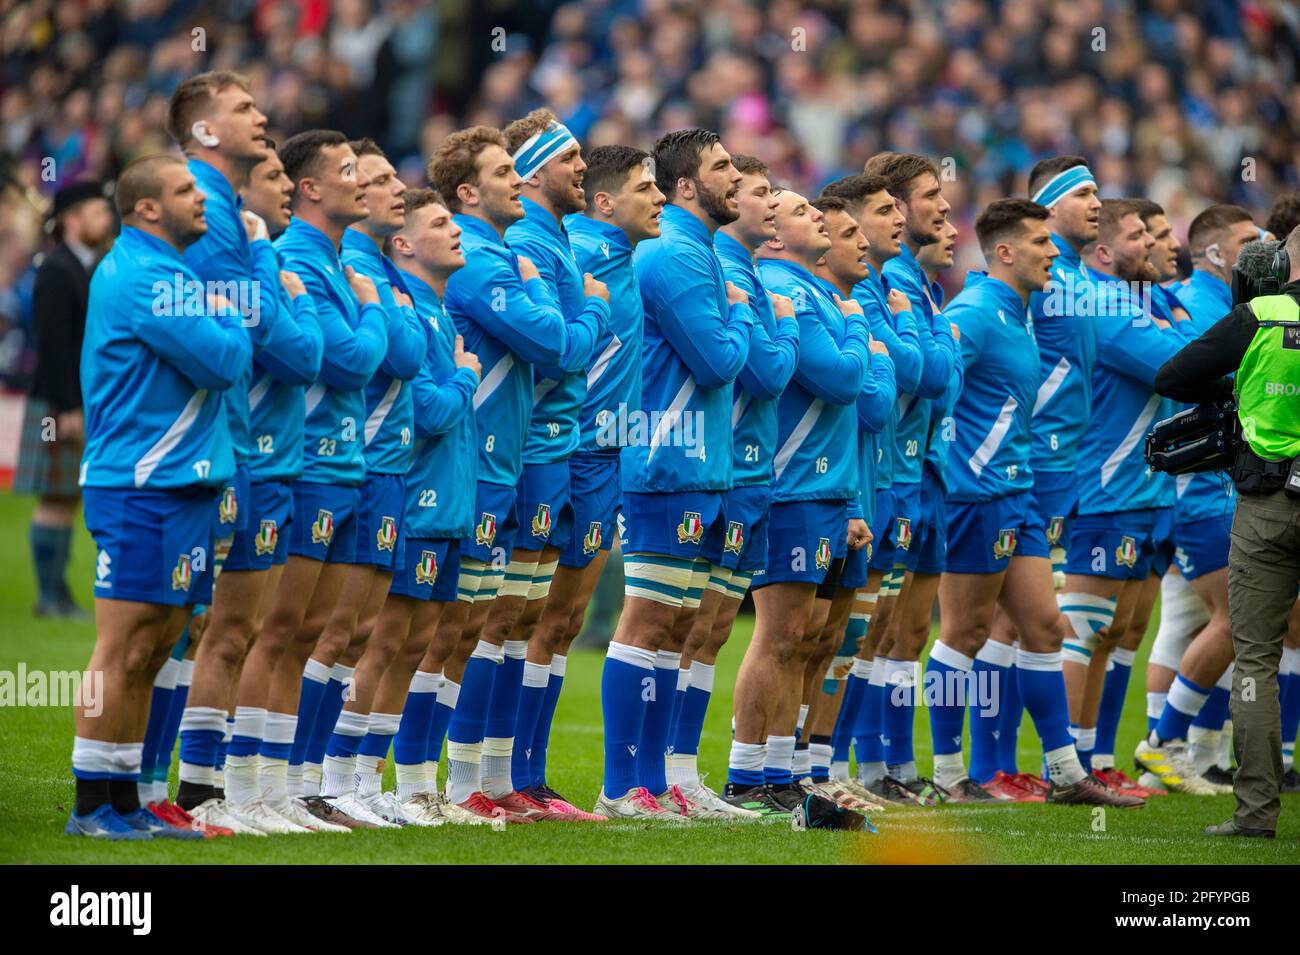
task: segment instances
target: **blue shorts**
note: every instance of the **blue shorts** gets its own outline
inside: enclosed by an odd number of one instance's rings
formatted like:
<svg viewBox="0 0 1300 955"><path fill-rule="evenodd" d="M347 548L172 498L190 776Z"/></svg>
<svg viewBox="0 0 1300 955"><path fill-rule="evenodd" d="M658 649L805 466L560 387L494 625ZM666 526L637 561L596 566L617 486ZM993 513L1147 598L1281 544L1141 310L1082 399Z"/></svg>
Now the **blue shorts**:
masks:
<svg viewBox="0 0 1300 955"><path fill-rule="evenodd" d="M833 560L846 556L847 511L846 502L842 501L800 501L771 504L768 535L769 556L765 574L753 581L754 588L785 582L811 583L818 586L823 582Z"/></svg>
<svg viewBox="0 0 1300 955"><path fill-rule="evenodd" d="M612 545L622 503L620 455L616 453L579 452L569 458L569 486L574 530L566 537L559 560L560 566L586 568L600 550L608 550Z"/></svg>
<svg viewBox="0 0 1300 955"><path fill-rule="evenodd" d="M720 491L685 491L664 493L623 492L623 511L626 533L625 554L661 555L693 560L701 557L706 540L716 535L720 545L726 525L722 510L724 493Z"/></svg>
<svg viewBox="0 0 1300 955"><path fill-rule="evenodd" d="M914 562L903 561L906 567L916 573L925 574L941 574L947 567L948 535L948 520L943 488L938 480L933 478L923 483L921 491L921 528L919 541L914 541L909 553Z"/></svg>
<svg viewBox="0 0 1300 955"><path fill-rule="evenodd" d="M460 560L474 560L504 569L509 560L519 525L515 505L516 487L480 481L476 486L475 509L477 522L472 536L461 539Z"/></svg>
<svg viewBox="0 0 1300 955"><path fill-rule="evenodd" d="M1021 556L1049 558L1053 549L1069 550L1069 529L1078 495L1077 488L1077 475L1072 472L1035 472L1032 493L1031 524L1041 530L1037 533L1023 537L1018 544L1017 553Z"/></svg>
<svg viewBox="0 0 1300 955"><path fill-rule="evenodd" d="M1046 552L1046 545L1035 517L1033 492L1025 491L983 502L948 502L948 572L971 574L996 574L1006 570L1012 556L1047 556L1043 553L1026 555L1025 549Z"/></svg>
<svg viewBox="0 0 1300 955"><path fill-rule="evenodd" d="M912 484L895 484L891 490L894 516L892 532L887 536L877 560L873 560L873 566L878 566L882 569L890 569L900 564L910 571L914 570L918 561L914 552L923 519L921 496L921 484Z"/></svg>
<svg viewBox="0 0 1300 955"><path fill-rule="evenodd" d="M360 487L322 484L297 480L292 486L292 512L295 518L290 525L289 554L322 562L349 563L356 548L356 537L358 532L357 513L360 507L361 491Z"/></svg>
<svg viewBox="0 0 1300 955"><path fill-rule="evenodd" d="M1066 573L1102 577L1121 580L1144 579L1153 572L1162 576L1172 559L1172 508L1150 508L1098 514L1083 514L1075 517L1071 530Z"/></svg>
<svg viewBox="0 0 1300 955"><path fill-rule="evenodd" d="M520 526L514 547L529 551L540 551L548 547L564 549L575 527L573 506L571 502L571 483L569 461L565 460L539 464L524 464L520 480L516 489L516 509Z"/></svg>
<svg viewBox="0 0 1300 955"><path fill-rule="evenodd" d="M892 570L897 549L896 540L897 529L895 504L892 487L877 491L875 513L870 527L873 539L869 547L869 568L886 574Z"/></svg>
<svg viewBox="0 0 1300 955"><path fill-rule="evenodd" d="M407 538L403 533L398 545L402 555L395 573L388 593L419 600L449 603L456 601L459 566L460 541L455 539L435 538Z"/></svg>
<svg viewBox="0 0 1300 955"><path fill-rule="evenodd" d="M751 574L766 568L768 551L768 515L770 507L771 485L755 485L733 488L725 493L722 506L726 524L723 535L708 537L699 557L709 560L713 565Z"/></svg>
<svg viewBox="0 0 1300 955"><path fill-rule="evenodd" d="M210 603L212 591L214 534L213 507L220 494L217 488L195 486L171 491L84 487L85 522L97 548L94 597L160 605L181 606L196 603Z"/></svg>
<svg viewBox="0 0 1300 955"><path fill-rule="evenodd" d="M1214 572L1227 566L1233 516L1227 514L1202 520L1174 524L1173 540L1175 545L1174 559L1183 577L1189 581Z"/></svg>
<svg viewBox="0 0 1300 955"><path fill-rule="evenodd" d="M839 580L838 587L846 589L857 589L865 586L868 577L870 544L856 550L846 549L845 562Z"/></svg>
<svg viewBox="0 0 1300 955"><path fill-rule="evenodd" d="M292 521L293 511L292 485L283 481L254 482L250 485L242 508L248 515L246 526L237 532L223 566L223 571L264 571L275 565L284 565L287 560L289 545L288 529Z"/></svg>
<svg viewBox="0 0 1300 955"><path fill-rule="evenodd" d="M370 565L385 571L400 570L400 555L398 545L405 503L405 476L394 474L371 474L360 487L360 503L357 511L355 545L351 553L337 557L338 562L353 564Z"/></svg>
<svg viewBox="0 0 1300 955"><path fill-rule="evenodd" d="M250 504L250 473L246 464L239 464L230 482L221 489L217 501L214 529L214 540L221 541L231 538L248 528Z"/></svg>

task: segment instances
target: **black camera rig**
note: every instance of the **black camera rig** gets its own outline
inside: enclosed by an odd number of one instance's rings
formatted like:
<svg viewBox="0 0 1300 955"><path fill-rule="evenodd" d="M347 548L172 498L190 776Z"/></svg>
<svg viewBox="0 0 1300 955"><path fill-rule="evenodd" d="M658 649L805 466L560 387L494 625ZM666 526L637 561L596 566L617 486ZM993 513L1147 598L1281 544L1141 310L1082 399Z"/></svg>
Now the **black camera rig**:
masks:
<svg viewBox="0 0 1300 955"><path fill-rule="evenodd" d="M1236 458L1241 436L1235 401L1228 400L1221 402L1201 405L1187 409L1155 424L1146 439L1145 456L1151 470L1175 475L1230 470Z"/></svg>

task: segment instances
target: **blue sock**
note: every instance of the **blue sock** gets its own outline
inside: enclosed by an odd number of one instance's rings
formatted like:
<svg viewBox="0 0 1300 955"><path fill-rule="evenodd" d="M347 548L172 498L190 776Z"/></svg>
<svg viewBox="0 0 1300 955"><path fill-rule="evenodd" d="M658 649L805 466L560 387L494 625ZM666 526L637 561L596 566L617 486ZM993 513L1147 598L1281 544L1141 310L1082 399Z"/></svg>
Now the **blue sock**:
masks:
<svg viewBox="0 0 1300 955"><path fill-rule="evenodd" d="M1163 711L1154 729L1155 734L1161 741L1185 739L1192 721L1208 699L1212 688L1203 687L1178 674L1170 688Z"/></svg>
<svg viewBox="0 0 1300 955"><path fill-rule="evenodd" d="M497 670L503 665L490 658L471 655L466 664L456 707L452 713L447 732L448 743L467 744L481 744L484 739Z"/></svg>
<svg viewBox="0 0 1300 955"><path fill-rule="evenodd" d="M1116 740L1135 656L1135 651L1118 648L1112 651L1110 658L1113 665L1106 674L1097 717L1095 746L1092 752L1097 754L1114 755Z"/></svg>
<svg viewBox="0 0 1300 955"><path fill-rule="evenodd" d="M188 697L189 683L178 682L176 689L171 698L166 723L161 734L155 760L155 776L161 769L163 781L167 779L173 756L177 747L180 725ZM187 663L192 673L192 661L182 661L182 679L189 679L185 672Z"/></svg>
<svg viewBox="0 0 1300 955"><path fill-rule="evenodd" d="M533 774L531 760L537 725L547 693L550 670L549 664L525 662L522 675L522 686L518 704L511 769L512 785L516 791L523 791L533 785Z"/></svg>
<svg viewBox="0 0 1300 955"><path fill-rule="evenodd" d="M689 670L679 669L675 676L676 684L672 699L672 706L666 743L666 756L676 753L675 743L680 724L681 715L688 690Z"/></svg>
<svg viewBox="0 0 1300 955"><path fill-rule="evenodd" d="M832 763L846 762L849 760L854 731L865 693L867 681L854 670L850 672L845 682L844 695L832 736Z"/></svg>
<svg viewBox="0 0 1300 955"><path fill-rule="evenodd" d="M1216 686L1211 690L1207 700L1191 723L1192 726L1216 731L1221 731L1229 716L1229 708L1230 690ZM1285 720L1282 728L1285 732Z"/></svg>
<svg viewBox="0 0 1300 955"><path fill-rule="evenodd" d="M1023 700L1020 691L1018 669L1014 666L1014 651L1011 656L1013 662L1006 672L1004 702L999 715L999 723L997 731L998 766L1005 774L1014 775L1018 773L1018 739L1024 712Z"/></svg>
<svg viewBox="0 0 1300 955"><path fill-rule="evenodd" d="M524 657L506 652L493 678L492 691L484 733L484 738L505 739L514 737L525 661Z"/></svg>
<svg viewBox="0 0 1300 955"><path fill-rule="evenodd" d="M1029 712L1045 753L1073 745L1073 738L1069 731L1069 718L1060 653L1031 653L1021 649L1017 656L1017 678L1025 709Z"/></svg>
<svg viewBox="0 0 1300 955"><path fill-rule="evenodd" d="M331 690L330 667L310 657L305 666L301 686L294 740L291 747L289 761L291 765L302 765L307 758L322 700L328 691L334 697L341 696L342 684L334 684ZM322 741L321 752L323 757L324 746ZM328 729L323 738L328 739Z"/></svg>
<svg viewBox="0 0 1300 955"><path fill-rule="evenodd" d="M159 674L152 689L150 708L143 745L141 761L141 780L150 782L154 781L155 766L160 760L159 752L163 735L169 718L171 701L175 693L175 675L180 666L174 661L170 659L164 663L164 669ZM172 684L167 686L158 686L159 681ZM167 753L167 764L170 764L170 753Z"/></svg>
<svg viewBox="0 0 1300 955"><path fill-rule="evenodd" d="M425 761L437 763L442 759L443 740L447 735L449 726L459 701L460 684L447 681L439 689L428 732Z"/></svg>
<svg viewBox="0 0 1300 955"><path fill-rule="evenodd" d="M539 714L530 757L531 785L536 786L546 786L546 767L551 729L559 697L562 689L567 662L567 657L560 655L554 655L552 661L546 694Z"/></svg>
<svg viewBox="0 0 1300 955"><path fill-rule="evenodd" d="M711 696L714 676L714 666L694 662L689 672L688 685L684 693L680 694L682 702L674 738L674 753L686 755L697 755L704 721Z"/></svg>
<svg viewBox="0 0 1300 955"><path fill-rule="evenodd" d="M187 707L183 714L180 732L180 762L191 766L213 768L217 766L220 745L225 732L227 715L225 711L210 707Z"/></svg>
<svg viewBox="0 0 1300 955"><path fill-rule="evenodd" d="M312 764L322 763L344 705L347 688L347 683L332 675L322 692L312 725L308 728L304 762ZM294 751L298 746L298 741L295 737ZM301 707L299 729L302 726ZM291 757L291 765L296 763Z"/></svg>
<svg viewBox="0 0 1300 955"><path fill-rule="evenodd" d="M441 675L418 670L414 675L403 706L397 733L393 740L394 763L407 766L423 764L426 760L429 733L437 700L437 689L441 682Z"/></svg>
<svg viewBox="0 0 1300 955"><path fill-rule="evenodd" d="M936 757L961 754L965 712L969 696L968 687L973 660L941 642L935 642L925 667L925 685L937 684L936 690L929 694L934 697L928 708L931 728L933 752ZM974 711L980 707L971 701Z"/></svg>
<svg viewBox="0 0 1300 955"><path fill-rule="evenodd" d="M885 711L884 729L886 762L888 766L895 767L914 762L913 739L915 678L915 662L888 659L886 664Z"/></svg>
<svg viewBox="0 0 1300 955"><path fill-rule="evenodd" d="M971 680L975 687L987 686L992 698L998 702L995 712L988 712L994 708L975 705L970 706L970 757L969 776L974 782L982 784L990 780L1001 767L1000 743L1005 709L1008 703L1007 687L1012 669L1001 662L1014 657L1011 648L1003 644L996 644L995 649L986 652L983 648L973 662Z"/></svg>
<svg viewBox="0 0 1300 955"><path fill-rule="evenodd" d="M1085 730L1077 724L1071 723L1069 727L1070 732L1075 741L1075 748L1081 765L1085 772L1092 773L1092 757L1095 749L1096 731L1095 727Z"/></svg>
<svg viewBox="0 0 1300 955"><path fill-rule="evenodd" d="M611 642L603 666L601 686L602 710L604 726L604 795L611 799L621 798L638 785L638 751L641 746L648 705L646 692L651 686L658 693L653 651ZM662 748L658 754L663 776Z"/></svg>
<svg viewBox="0 0 1300 955"><path fill-rule="evenodd" d="M882 684L884 663L883 658L877 657L871 664L871 674L864 691L854 732L856 758L860 773L863 765L871 763L885 763L884 726L887 688Z"/></svg>
<svg viewBox="0 0 1300 955"><path fill-rule="evenodd" d="M657 797L667 791L666 768L666 754L673 708L675 704L680 655L660 650L653 670L654 691L647 705L636 757L637 783Z"/></svg>

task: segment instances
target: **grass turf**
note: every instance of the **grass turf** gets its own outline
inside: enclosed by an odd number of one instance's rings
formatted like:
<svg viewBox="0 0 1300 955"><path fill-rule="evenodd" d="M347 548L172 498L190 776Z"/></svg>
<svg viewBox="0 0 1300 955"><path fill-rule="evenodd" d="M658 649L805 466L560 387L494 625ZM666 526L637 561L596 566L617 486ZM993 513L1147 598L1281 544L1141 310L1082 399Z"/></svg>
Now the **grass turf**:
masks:
<svg viewBox="0 0 1300 955"><path fill-rule="evenodd" d="M69 765L73 727L70 708L0 706L0 863L217 863L228 864L421 863L670 864L1051 863L1300 863L1300 797L1286 795L1277 841L1212 839L1199 834L1204 825L1228 818L1233 797L1158 797L1141 810L1095 812L1085 807L998 805L893 810L875 817L881 835L794 831L779 825L701 826L679 832L625 824L520 826L503 832L457 827L360 832L349 835L280 836L185 843L107 844L62 835L73 793ZM92 625L32 619L34 588L25 538L31 501L0 494L0 536L11 543L0 552L0 671L79 670L87 661L93 638ZM579 648L571 654L548 761L552 786L589 806L599 789L602 763L599 683L602 655ZM729 742L730 692L752 622L742 617L718 664L715 692L702 740L700 762L718 789L723 781ZM1131 684L1117 749L1123 763L1144 730L1144 646ZM94 552L89 536L78 531L70 577L84 606L90 607ZM928 714L918 708L915 743L922 770L930 764ZM1032 768L1041 758L1028 718L1020 738L1020 767Z"/></svg>

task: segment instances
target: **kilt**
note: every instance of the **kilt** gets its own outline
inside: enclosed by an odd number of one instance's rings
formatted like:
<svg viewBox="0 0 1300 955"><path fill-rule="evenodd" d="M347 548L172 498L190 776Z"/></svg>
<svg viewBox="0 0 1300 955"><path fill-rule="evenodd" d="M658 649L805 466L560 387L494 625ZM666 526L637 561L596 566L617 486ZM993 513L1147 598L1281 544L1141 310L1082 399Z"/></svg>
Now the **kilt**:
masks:
<svg viewBox="0 0 1300 955"><path fill-rule="evenodd" d="M78 479L83 446L78 442L42 440L43 418L52 417L48 404L44 399L28 396L26 400L13 488L15 494L33 494L43 497L76 498L80 493Z"/></svg>

